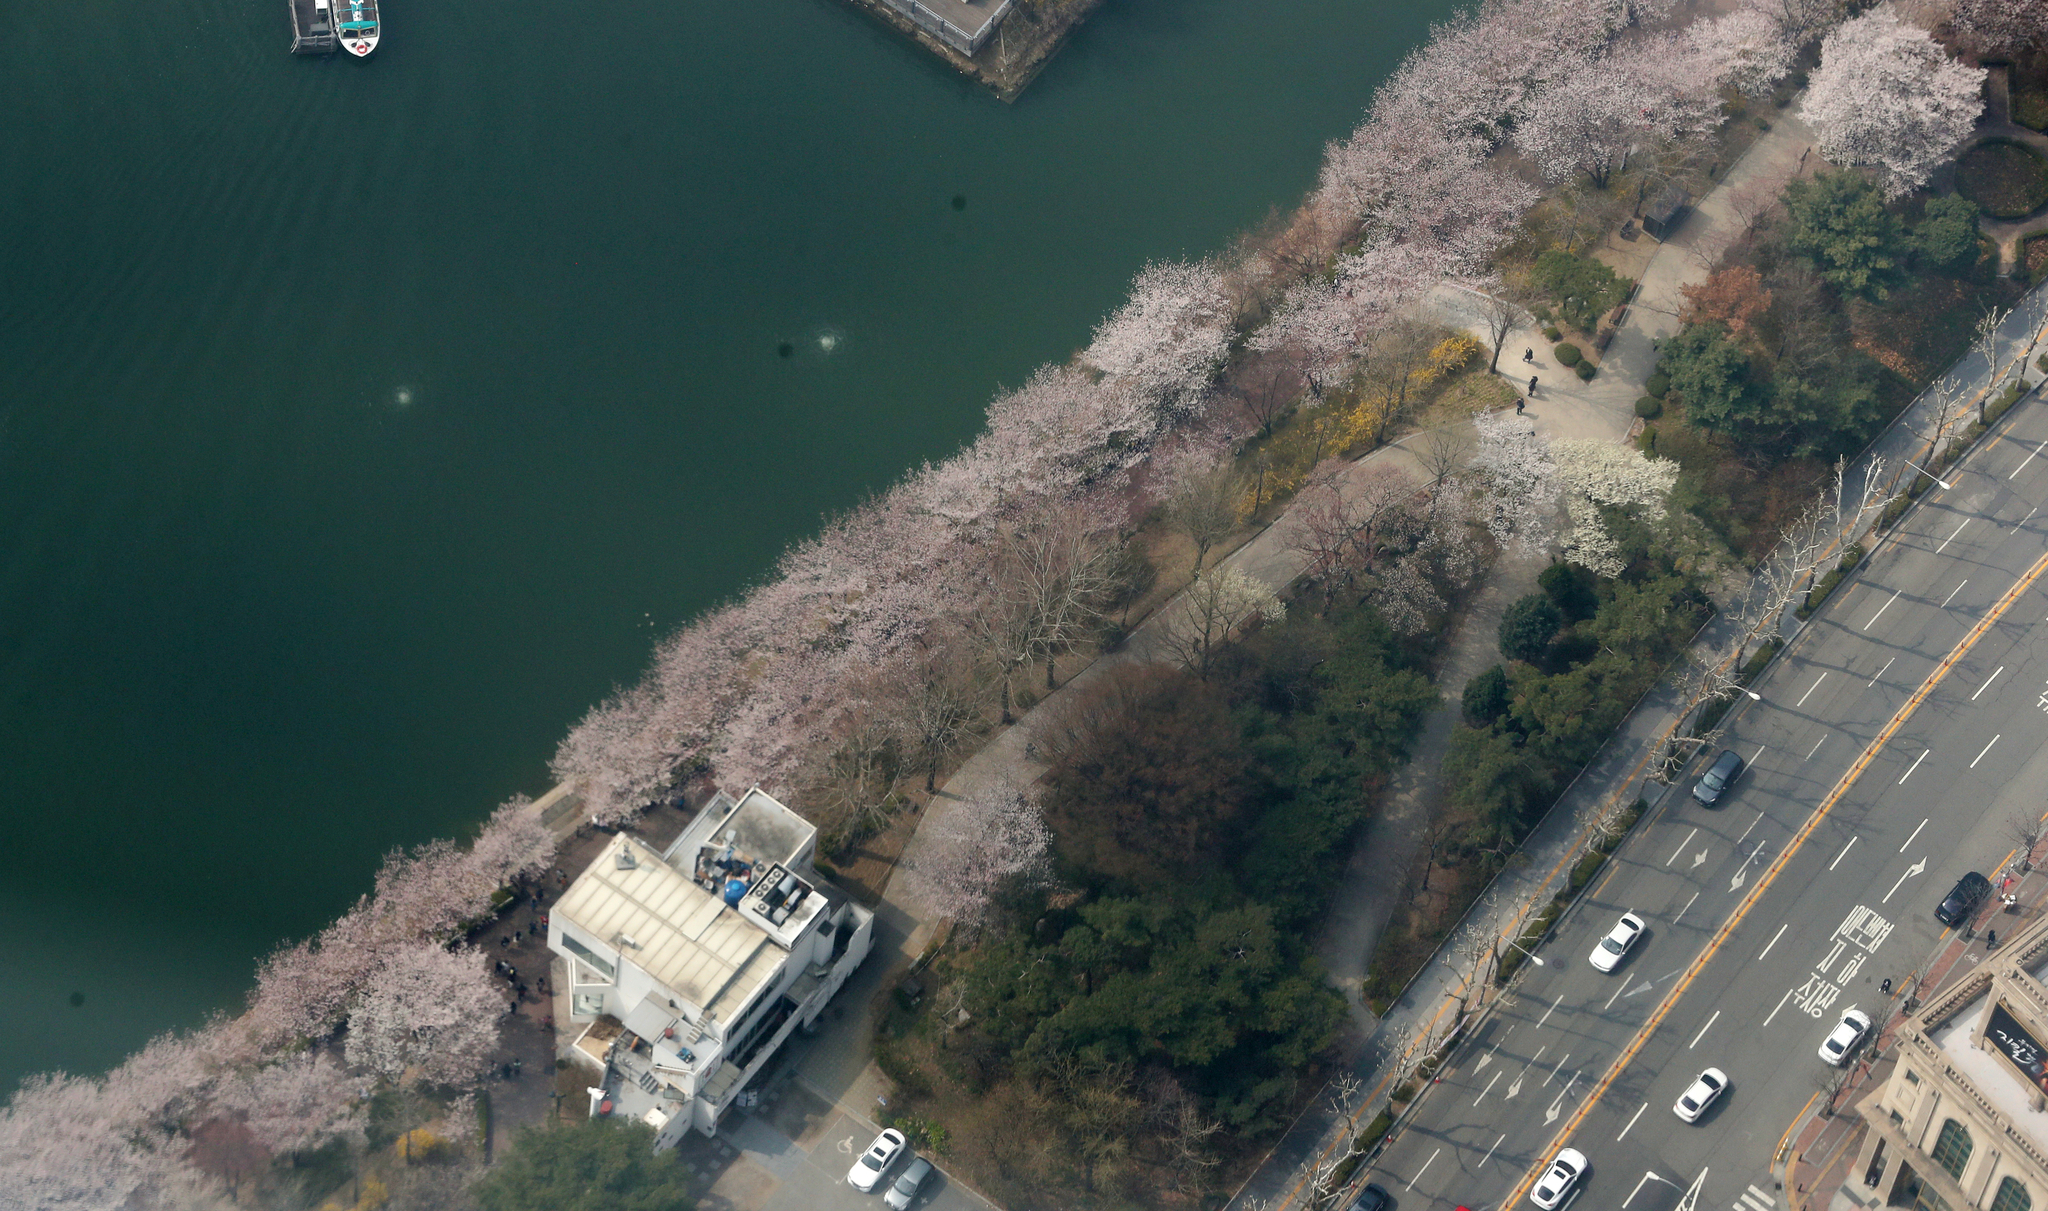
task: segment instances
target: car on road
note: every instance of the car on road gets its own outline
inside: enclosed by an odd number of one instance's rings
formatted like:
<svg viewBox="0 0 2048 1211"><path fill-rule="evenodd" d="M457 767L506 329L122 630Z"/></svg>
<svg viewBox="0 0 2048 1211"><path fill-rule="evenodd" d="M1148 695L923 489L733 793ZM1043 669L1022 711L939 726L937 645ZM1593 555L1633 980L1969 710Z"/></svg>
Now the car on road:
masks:
<svg viewBox="0 0 2048 1211"><path fill-rule="evenodd" d="M1827 1063L1839 1067L1872 1026L1871 1018L1857 1009L1852 1008L1845 1011L1836 1026L1823 1041L1817 1054Z"/></svg>
<svg viewBox="0 0 2048 1211"><path fill-rule="evenodd" d="M1729 1083L1726 1073L1716 1068L1710 1067L1705 1069L1683 1093L1674 1105L1674 1113L1684 1122L1695 1123L1712 1103L1725 1091Z"/></svg>
<svg viewBox="0 0 2048 1211"><path fill-rule="evenodd" d="M1724 749L1717 757L1691 791L1693 799L1706 806L1714 806L1736 779L1745 766L1744 760L1733 749Z"/></svg>
<svg viewBox="0 0 2048 1211"><path fill-rule="evenodd" d="M1970 919L1991 891L1991 883L1981 873L1972 871L1964 875L1933 913L1939 922L1952 927L1961 925Z"/></svg>
<svg viewBox="0 0 2048 1211"><path fill-rule="evenodd" d="M872 1192L882 1176L903 1151L907 1141L903 1133L893 1128L883 1131L853 1165L847 1177L848 1183L861 1192Z"/></svg>
<svg viewBox="0 0 2048 1211"><path fill-rule="evenodd" d="M1529 1194L1530 1201L1545 1211L1552 1211L1563 1202L1587 1167L1587 1162L1583 1153L1568 1147L1559 1152Z"/></svg>
<svg viewBox="0 0 2048 1211"><path fill-rule="evenodd" d="M1632 913L1624 913L1614 927L1594 948L1589 957L1590 964L1601 972L1613 972L1646 928L1644 920Z"/></svg>
<svg viewBox="0 0 2048 1211"><path fill-rule="evenodd" d="M1386 1190L1376 1184L1368 1184L1363 1188L1351 1207L1351 1211L1388 1211L1392 1203L1391 1197Z"/></svg>
<svg viewBox="0 0 2048 1211"><path fill-rule="evenodd" d="M921 1187L935 1169L928 1159L919 1157L914 1159L885 1195L884 1203L894 1211L906 1211L915 1200Z"/></svg>

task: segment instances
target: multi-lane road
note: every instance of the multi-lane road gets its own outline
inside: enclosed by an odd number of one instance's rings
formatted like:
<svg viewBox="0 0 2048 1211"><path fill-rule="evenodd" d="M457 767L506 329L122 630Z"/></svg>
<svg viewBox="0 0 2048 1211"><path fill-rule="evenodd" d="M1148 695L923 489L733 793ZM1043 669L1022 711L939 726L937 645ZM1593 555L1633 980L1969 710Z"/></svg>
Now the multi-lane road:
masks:
<svg viewBox="0 0 2048 1211"><path fill-rule="evenodd" d="M1830 1074L1815 1049L1847 1007L1883 1015L1882 980L1904 983L1944 932L1931 911L1966 870L1992 875L2012 849L2006 822L2048 804L2048 409L2029 403L1913 511L1860 575L1808 624L1733 720L1725 740L1750 766L1714 809L1678 790L1666 795L1524 973L1514 994L1484 1021L1371 1172L1403 1211L1524 1205L1533 1176L1561 1145L1581 1149L1591 1162L1573 1197L1628 1211L1668 1211L1698 1178L1702 1211L1784 1211L1770 1171L1775 1147ZM1643 917L1649 928L1612 975L1595 971L1587 955L1625 910ZM1708 1065L1727 1071L1731 1087L1695 1126L1678 1121L1671 1104Z"/></svg>

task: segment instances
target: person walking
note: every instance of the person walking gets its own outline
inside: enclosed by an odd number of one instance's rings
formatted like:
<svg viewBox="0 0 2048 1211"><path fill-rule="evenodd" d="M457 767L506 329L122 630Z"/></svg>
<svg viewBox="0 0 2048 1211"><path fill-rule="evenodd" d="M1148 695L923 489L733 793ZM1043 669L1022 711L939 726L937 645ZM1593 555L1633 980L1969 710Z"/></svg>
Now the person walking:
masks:
<svg viewBox="0 0 2048 1211"><path fill-rule="evenodd" d="M1529 381L1528 394L1531 399L1536 394L1538 383L1538 376L1532 375Z"/></svg>
<svg viewBox="0 0 2048 1211"><path fill-rule="evenodd" d="M1534 360L1533 347L1525 348L1525 352L1523 360L1526 363L1533 364Z"/></svg>
<svg viewBox="0 0 2048 1211"><path fill-rule="evenodd" d="M1522 398L1518 398L1515 405L1515 411L1518 416L1523 415L1526 403L1526 399Z"/></svg>
<svg viewBox="0 0 2048 1211"><path fill-rule="evenodd" d="M1888 996L1892 993L1893 987L1892 981L1888 978L1881 980L1880 987L1880 991L1882 995Z"/></svg>

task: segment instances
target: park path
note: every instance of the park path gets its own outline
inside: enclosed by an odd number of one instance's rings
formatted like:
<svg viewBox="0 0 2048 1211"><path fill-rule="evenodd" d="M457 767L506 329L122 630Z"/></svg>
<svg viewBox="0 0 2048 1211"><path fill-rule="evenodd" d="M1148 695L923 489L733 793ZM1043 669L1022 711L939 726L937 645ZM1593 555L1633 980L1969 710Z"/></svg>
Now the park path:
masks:
<svg viewBox="0 0 2048 1211"><path fill-rule="evenodd" d="M1984 119L1967 142L1971 145L1994 139L2003 139L2022 144L2048 157L2048 135L2012 121L2010 102L2010 67L1999 63L1990 67L1986 87L1987 104ZM2018 219L1998 219L1988 215L1979 216L1980 231L1999 246L2000 272L2010 274L2016 271L2025 237L2048 233L2048 205Z"/></svg>
<svg viewBox="0 0 2048 1211"><path fill-rule="evenodd" d="M1329 974L1352 1008L1349 1047L1361 1076L1376 1073L1376 1057L1399 1051L1428 1018L1415 1013L1416 986L1381 1021L1367 1011L1361 993L1366 962L1393 912L1441 791L1440 766L1453 729L1464 680L1498 659L1495 635L1504 606L1532 589L1543 559L1502 560L1452 636L1437 681L1440 703L1426 718L1410 758L1349 857L1343 888L1314 944ZM1525 417L1541 437L1624 441L1661 340L1676 330L1684 285L1697 283L1744 226L1734 200L1747 187L1787 179L1808 166L1811 135L1789 112L1758 139L1647 264L1640 288L1594 379L1585 383L1557 362L1533 325L1510 334L1500 365L1503 376L1521 386L1532 372L1541 380ZM1134 631L1120 650L1102 655L967 758L931 800L898 868L909 867L934 844L956 806L992 786L1028 787L1047 770L1028 744L1045 713L1126 662L1165 660L1160 621L1173 609L1170 602ZM863 1007L835 1020L799 1062L798 1076L816 1092L849 1109L865 1111L887 1093L888 1081L869 1060L874 1010ZM891 880L881 909L893 927L879 935L870 968L896 970L921 955L942 921L906 880ZM1281 590L1303 573L1307 559L1294 547L1300 521L1290 509L1220 562ZM1318 1108L1303 1116L1253 1182L1269 1197L1286 1193L1288 1173L1318 1152L1335 1119ZM1427 477L1402 439L1359 459L1326 466L1340 492L1385 466ZM1444 322L1489 341L1473 295L1445 285L1430 294L1425 306ZM1440 956L1415 984L1426 987L1444 965ZM1532 348L1533 366L1515 355Z"/></svg>

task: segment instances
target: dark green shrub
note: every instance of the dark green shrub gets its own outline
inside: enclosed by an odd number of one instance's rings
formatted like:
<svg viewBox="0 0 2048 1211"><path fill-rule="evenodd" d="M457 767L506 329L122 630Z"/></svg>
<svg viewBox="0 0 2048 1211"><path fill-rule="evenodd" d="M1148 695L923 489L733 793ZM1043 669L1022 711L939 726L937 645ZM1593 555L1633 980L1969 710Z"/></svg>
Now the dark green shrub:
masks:
<svg viewBox="0 0 2048 1211"><path fill-rule="evenodd" d="M1659 370L1651 374L1645 384L1645 391L1649 396L1662 400L1667 394L1669 387L1669 378L1663 371Z"/></svg>
<svg viewBox="0 0 2048 1211"><path fill-rule="evenodd" d="M1583 352L1574 344L1567 342L1557 344L1552 352L1560 364L1569 367L1578 365L1583 358Z"/></svg>
<svg viewBox="0 0 2048 1211"><path fill-rule="evenodd" d="M2045 373L2048 373L2048 352L2039 356L2036 363L2037 367Z"/></svg>
<svg viewBox="0 0 2048 1211"><path fill-rule="evenodd" d="M1971 148L1958 159L1955 169L1955 191L1975 202L1987 213L1998 219L2021 219L2048 202L2048 162L2027 146L2005 139L1990 139Z"/></svg>
<svg viewBox="0 0 2048 1211"><path fill-rule="evenodd" d="M1512 702L1510 686L1504 668L1498 663L1469 679L1462 693L1461 708L1466 722L1476 727L1484 727L1507 712Z"/></svg>
<svg viewBox="0 0 2048 1211"><path fill-rule="evenodd" d="M1567 623L1577 623L1593 617L1599 608L1595 574L1577 565L1560 561L1550 564L1538 577L1538 586L1558 608Z"/></svg>
<svg viewBox="0 0 2048 1211"><path fill-rule="evenodd" d="M1554 342L1559 341L1562 337L1562 330L1553 325L1544 327L1543 332L1545 339Z"/></svg>
<svg viewBox="0 0 2048 1211"><path fill-rule="evenodd" d="M1759 130L1766 131L1770 130L1772 125L1770 121L1761 115L1756 115L1751 119Z"/></svg>
<svg viewBox="0 0 2048 1211"><path fill-rule="evenodd" d="M1547 325L1553 322L1554 315L1552 310L1546 303L1537 303L1530 306L1530 313L1540 322Z"/></svg>
<svg viewBox="0 0 2048 1211"><path fill-rule="evenodd" d="M1934 486L1935 480L1930 476L1923 473L1917 475L1909 487L1907 495L1912 499L1916 500L1930 488Z"/></svg>
<svg viewBox="0 0 2048 1211"><path fill-rule="evenodd" d="M1563 624L1563 612L1544 594L1530 594L1519 599L1507 606L1497 633L1500 652L1509 660L1540 663L1549 650L1551 641Z"/></svg>
<svg viewBox="0 0 2048 1211"><path fill-rule="evenodd" d="M1662 402L1655 397L1646 395L1637 400L1635 406L1635 414L1639 417L1646 419L1654 419L1660 416L1662 411Z"/></svg>
<svg viewBox="0 0 2048 1211"><path fill-rule="evenodd" d="M1590 360L1578 364L1576 371L1578 377L1584 382L1594 377L1598 369Z"/></svg>
<svg viewBox="0 0 2048 1211"><path fill-rule="evenodd" d="M1765 642L1744 664L1739 675L1741 683L1747 685L1758 676L1782 647L1782 641L1774 636Z"/></svg>
<svg viewBox="0 0 2048 1211"><path fill-rule="evenodd" d="M1393 1118L1390 1112L1382 1109L1357 1136L1357 1146L1362 1150L1368 1150L1375 1145L1385 1136L1392 1126Z"/></svg>
<svg viewBox="0 0 2048 1211"><path fill-rule="evenodd" d="M1887 503L1881 515L1879 524L1884 528L1888 528L1897 522L1910 505L1909 497L1900 496Z"/></svg>
<svg viewBox="0 0 2048 1211"><path fill-rule="evenodd" d="M1417 1083L1411 1080L1399 1084L1390 1094L1390 1101L1401 1103L1412 1101L1418 1091Z"/></svg>

